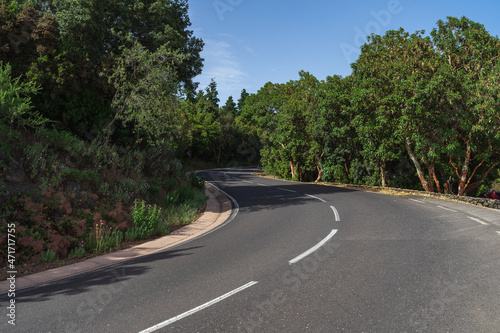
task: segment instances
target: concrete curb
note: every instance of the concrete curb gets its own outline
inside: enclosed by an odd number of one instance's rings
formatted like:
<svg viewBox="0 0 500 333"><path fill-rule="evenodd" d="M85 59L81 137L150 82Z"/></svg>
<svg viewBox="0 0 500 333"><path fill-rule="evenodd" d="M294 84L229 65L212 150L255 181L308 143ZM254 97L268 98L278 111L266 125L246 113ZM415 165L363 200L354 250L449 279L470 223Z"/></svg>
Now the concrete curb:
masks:
<svg viewBox="0 0 500 333"><path fill-rule="evenodd" d="M136 258L162 251L190 240L200 236L224 223L231 216L232 206L231 201L222 193L214 187L205 182L206 193L209 197L204 214L196 221L173 232L161 238L123 250L96 257L77 263L52 269L22 277L16 277L15 282L15 290L18 291L22 289L33 287L80 274ZM10 286L10 280L0 281L0 295L9 292Z"/></svg>

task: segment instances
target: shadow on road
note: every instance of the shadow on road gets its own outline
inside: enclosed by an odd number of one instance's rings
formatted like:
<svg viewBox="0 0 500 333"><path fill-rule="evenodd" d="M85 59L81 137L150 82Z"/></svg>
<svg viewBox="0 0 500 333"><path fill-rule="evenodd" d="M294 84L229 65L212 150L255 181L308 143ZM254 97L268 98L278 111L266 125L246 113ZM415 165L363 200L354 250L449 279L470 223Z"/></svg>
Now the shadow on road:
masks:
<svg viewBox="0 0 500 333"><path fill-rule="evenodd" d="M106 286L105 292L112 294L120 291L125 286L129 284L129 280L146 273L152 269L150 263L167 260L173 258L191 255L193 250L200 248L199 246L161 252L137 258L115 265L106 267L95 271L83 273L76 276L53 282L39 287L29 288L16 293L16 299L20 302L40 302L47 301L60 295L75 295L85 293L98 286ZM5 294L0 299L1 302L7 299Z"/></svg>

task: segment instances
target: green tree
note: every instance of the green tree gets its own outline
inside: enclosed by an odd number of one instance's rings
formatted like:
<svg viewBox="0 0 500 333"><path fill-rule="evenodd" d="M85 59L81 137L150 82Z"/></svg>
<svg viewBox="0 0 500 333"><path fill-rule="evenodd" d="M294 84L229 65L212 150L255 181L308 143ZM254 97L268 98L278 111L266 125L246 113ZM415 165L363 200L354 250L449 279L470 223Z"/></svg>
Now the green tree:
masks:
<svg viewBox="0 0 500 333"><path fill-rule="evenodd" d="M14 125L36 127L47 121L39 113L33 110L33 106L29 96L38 92L39 88L33 82L25 83L20 82L20 78L12 78L11 73L11 65L0 63L0 121L5 124L7 124L11 127Z"/></svg>
<svg viewBox="0 0 500 333"><path fill-rule="evenodd" d="M213 160L216 155L217 149L217 143L220 133L220 125L217 120L219 112L207 95L206 96L201 89L197 95L194 101L187 101L184 103L183 110L185 120L184 123L190 144L188 150L188 157L198 159L208 159Z"/></svg>
<svg viewBox="0 0 500 333"><path fill-rule="evenodd" d="M181 63L177 64L178 79L186 87L193 88L194 84L192 80L195 76L199 75L203 66L203 60L200 55L204 45L202 40L194 36L193 31L188 29L191 24L188 14L188 0L127 0L121 1L103 0L24 0L36 5L38 9L53 13L59 23L59 28L66 50L76 50L99 65L105 56L111 53L117 54L121 45L121 40L116 35L130 35L149 51L154 52L162 46L172 52L182 53L186 56Z"/></svg>
<svg viewBox="0 0 500 333"><path fill-rule="evenodd" d="M165 135L171 136L172 128L175 123L175 95L177 91L177 85L175 65L183 60L183 55L168 50L162 47L153 52L146 49L137 41L129 37L121 48L119 54L116 58L113 66L104 75L109 78L109 82L113 85L115 92L111 105L114 111L113 117L107 126L101 138L103 144L107 143L113 133L115 122L119 121L122 125L126 125L131 122L137 137L137 141L141 141L145 137L149 143L158 142Z"/></svg>
<svg viewBox="0 0 500 333"><path fill-rule="evenodd" d="M436 66L435 56L429 39L423 37L423 31L410 34L401 29L397 31L389 31L383 36L371 35L368 43L362 47L362 54L353 67L358 84L353 94L353 104L357 109L357 114L354 120L359 137L364 146L363 155L367 158L377 162L381 171L382 187L387 185L386 167L389 162L399 159L405 149L413 162L422 185L426 191L432 191L432 184L434 177L432 171L426 179L414 150L413 144L419 149L420 157L425 161L427 157L436 157L429 145L427 126L431 117L430 105L424 101L428 94L428 82L433 72L432 68ZM432 170L431 164L427 164Z"/></svg>
<svg viewBox="0 0 500 333"><path fill-rule="evenodd" d="M322 169L326 174L327 180L341 181L348 182L351 169L351 164L358 155L358 151L361 150L357 136L352 122L355 116L350 102L355 81L351 75L345 78L338 76L329 76L326 80L321 83L317 90L319 101L318 111L313 114L313 119L311 122L311 130L317 150L322 152L323 158Z"/></svg>
<svg viewBox="0 0 500 333"><path fill-rule="evenodd" d="M237 114L237 107L235 102L234 101L232 96L229 96L225 104L221 109L221 110L222 113L235 115Z"/></svg>
<svg viewBox="0 0 500 333"><path fill-rule="evenodd" d="M238 113L241 113L246 102L247 97L250 95L246 90L247 89L242 89L240 96L240 97L238 100L237 105Z"/></svg>
<svg viewBox="0 0 500 333"><path fill-rule="evenodd" d="M498 130L500 126L500 39L489 34L483 25L472 21L464 17L460 18L448 17L447 21L438 21L438 27L431 32L433 42L440 59L438 76L445 89L444 102L440 110L443 130L435 133L435 139L443 148L443 152L448 160L458 182L457 192L462 195L477 188L492 169L500 163L500 134ZM450 181L447 187L451 187Z"/></svg>
<svg viewBox="0 0 500 333"><path fill-rule="evenodd" d="M219 104L218 104L220 101L218 97L217 84L213 78L212 77L211 81L205 90L206 92L206 98L213 104L215 108L219 108Z"/></svg>

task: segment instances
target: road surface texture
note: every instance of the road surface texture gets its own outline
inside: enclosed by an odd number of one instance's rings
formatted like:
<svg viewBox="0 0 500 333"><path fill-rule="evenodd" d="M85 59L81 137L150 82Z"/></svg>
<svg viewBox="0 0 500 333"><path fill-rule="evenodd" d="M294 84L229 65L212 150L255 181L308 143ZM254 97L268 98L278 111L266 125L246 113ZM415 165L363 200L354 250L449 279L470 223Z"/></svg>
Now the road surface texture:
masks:
<svg viewBox="0 0 500 333"><path fill-rule="evenodd" d="M412 196L393 196L335 187L283 181L252 175L257 170L248 168L205 171L198 174L228 195L233 202L233 214L222 226L203 236L162 252L45 285L15 292L16 326L8 324L9 317L4 315L0 328L2 332L345 332L500 332L500 212L441 200ZM5 294L0 297L1 306L6 314L10 298Z"/></svg>

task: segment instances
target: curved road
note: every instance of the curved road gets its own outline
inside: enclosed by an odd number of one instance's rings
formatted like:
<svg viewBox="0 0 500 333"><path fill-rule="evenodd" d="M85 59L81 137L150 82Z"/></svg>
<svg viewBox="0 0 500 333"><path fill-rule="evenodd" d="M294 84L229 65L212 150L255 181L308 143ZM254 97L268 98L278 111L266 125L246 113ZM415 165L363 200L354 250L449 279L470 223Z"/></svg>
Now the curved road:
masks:
<svg viewBox="0 0 500 333"><path fill-rule="evenodd" d="M235 214L221 227L199 238L166 251L97 271L16 293L16 327L8 325L6 315L0 325L1 332L366 332L500 332L500 212L451 202L415 197L398 197L332 187L275 180L252 175L253 169L229 169L202 172L201 176L226 193L233 201ZM4 294L0 298L2 308L7 307L8 298Z"/></svg>

